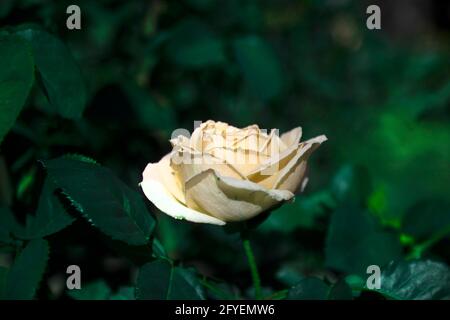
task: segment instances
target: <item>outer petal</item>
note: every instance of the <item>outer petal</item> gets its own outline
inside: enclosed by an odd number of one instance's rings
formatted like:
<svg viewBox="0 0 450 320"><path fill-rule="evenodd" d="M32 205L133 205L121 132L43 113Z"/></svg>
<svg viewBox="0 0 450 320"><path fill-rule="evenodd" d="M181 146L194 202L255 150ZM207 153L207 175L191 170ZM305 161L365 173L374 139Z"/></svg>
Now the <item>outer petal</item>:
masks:
<svg viewBox="0 0 450 320"><path fill-rule="evenodd" d="M322 142L327 140L326 136L322 135L315 138L309 140L302 143L303 146L298 148L296 154L290 161L277 175L275 183L273 187L277 189L288 190L294 193L299 189L302 183L305 173L307 164L307 160L314 150L318 148Z"/></svg>
<svg viewBox="0 0 450 320"><path fill-rule="evenodd" d="M306 161L310 154L323 142L328 139L323 135L303 142L299 145L295 144L290 146L277 157L268 161L256 170L247 175L248 179L270 189L275 189L290 190L291 192L295 192L300 184L306 168L306 163L300 166L301 161ZM293 172L295 173L287 182L285 178Z"/></svg>
<svg viewBox="0 0 450 320"><path fill-rule="evenodd" d="M161 211L177 219L185 219L189 221L200 223L207 223L219 225L224 225L225 222L208 215L189 208L175 198L167 186L167 179L163 179L163 175L167 177L166 173L167 167L165 164L166 160L163 159L167 157L166 155L159 163L152 164L148 164L143 175L143 180L140 184L146 197Z"/></svg>
<svg viewBox="0 0 450 320"><path fill-rule="evenodd" d="M261 164L258 168L247 174L247 178L251 181L263 186L268 189L272 189L275 183L278 172L288 164L295 155L299 146L293 145L288 148L279 154L277 154L273 157L266 161Z"/></svg>
<svg viewBox="0 0 450 320"><path fill-rule="evenodd" d="M179 201L184 204L186 203L183 189L183 184L179 177L178 173L170 165L170 160L171 152L165 156L157 163L149 163L145 169L143 173L143 181L151 179L160 181L172 196L176 198Z"/></svg>
<svg viewBox="0 0 450 320"><path fill-rule="evenodd" d="M192 208L204 212L221 220L226 221L239 221L249 219L270 208L283 201L291 199L294 195L290 191L284 190L270 190L249 181L236 179L219 175L215 170L208 169L187 181L185 185L187 205Z"/></svg>

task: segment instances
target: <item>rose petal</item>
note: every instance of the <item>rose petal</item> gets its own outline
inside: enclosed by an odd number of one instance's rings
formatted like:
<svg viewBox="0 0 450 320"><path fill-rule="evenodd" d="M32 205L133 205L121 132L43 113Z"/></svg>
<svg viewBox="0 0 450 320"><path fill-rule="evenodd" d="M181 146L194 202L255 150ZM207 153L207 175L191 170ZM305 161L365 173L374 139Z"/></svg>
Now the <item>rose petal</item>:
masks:
<svg viewBox="0 0 450 320"><path fill-rule="evenodd" d="M182 181L181 181L177 171L170 166L170 162L171 152L165 156L157 163L149 163L146 167L143 173L143 181L150 179L157 180L161 182L164 186L176 199L182 203L185 203L184 187Z"/></svg>
<svg viewBox="0 0 450 320"><path fill-rule="evenodd" d="M237 168L233 165L208 153L194 153L188 150L180 150L177 152L173 152L171 156L171 165L179 174L180 178L183 183L200 173L209 169L215 169L222 173L223 175L240 179L245 179L245 175Z"/></svg>
<svg viewBox="0 0 450 320"><path fill-rule="evenodd" d="M245 150L238 148L211 147L208 151L211 155L228 163L238 170L244 177L259 168L261 164L269 160L269 157L262 154L258 152L250 150Z"/></svg>
<svg viewBox="0 0 450 320"><path fill-rule="evenodd" d="M302 135L302 129L301 127L297 127L285 133L284 132L281 136L281 140L285 143L286 146L290 146L299 143Z"/></svg>
<svg viewBox="0 0 450 320"><path fill-rule="evenodd" d="M162 168L166 165L161 165L161 161L159 163L147 165L143 175L143 180L140 184L146 197L160 210L168 215L178 219L185 219L189 221L200 223L207 223L219 225L223 225L226 223L216 218L189 208L177 200L167 186L167 179L163 178L165 170Z"/></svg>
<svg viewBox="0 0 450 320"><path fill-rule="evenodd" d="M244 150L248 150L258 152L260 148L260 146L266 144L268 137L260 133L260 131L256 131L256 129L250 129L252 130L238 132L232 136L232 140L231 147L234 148L238 148Z"/></svg>
<svg viewBox="0 0 450 320"><path fill-rule="evenodd" d="M249 181L225 177L217 173L215 170L209 169L193 177L185 183L187 205L191 208L208 214L224 221L239 221L251 218L262 212L267 210L273 207L279 203L290 199L294 196L290 191L284 190L270 190Z"/></svg>
<svg viewBox="0 0 450 320"><path fill-rule="evenodd" d="M322 135L304 142L303 142L301 147L298 148L296 154L289 162L286 166L277 173L277 177L274 184L273 188L284 190L288 190L294 193L300 188L306 169L307 164L306 162L309 157L312 153L315 150L319 147L321 143L327 140L326 136Z"/></svg>
<svg viewBox="0 0 450 320"><path fill-rule="evenodd" d="M247 179L251 181L259 184L265 187L265 188L272 189L276 179L278 173L282 168L288 164L295 155L298 149L297 145L293 145L288 148L279 154L276 154L268 160L264 162L255 170L246 175Z"/></svg>
<svg viewBox="0 0 450 320"><path fill-rule="evenodd" d="M297 183L300 184L303 172L307 168L297 168L300 160L306 160L313 151L323 142L328 139L323 135L303 142L299 145L294 144L284 151L263 164L256 170L247 175L247 177L250 181L255 182L269 189L284 189L279 186L277 186L285 177L289 172L290 175L292 169L296 169L295 174L292 178L293 180L287 181L284 187L293 192L297 189L293 185Z"/></svg>
<svg viewBox="0 0 450 320"><path fill-rule="evenodd" d="M280 175L277 175L277 180L276 178L275 184L276 188L282 190L289 190L295 194L301 187L302 182L304 178L307 167L307 161L303 160L300 161L292 159L292 163L294 164L286 166L284 172L280 172Z"/></svg>
<svg viewBox="0 0 450 320"><path fill-rule="evenodd" d="M260 145L259 151L264 154L268 156L274 155L275 154L279 154L285 151L289 146L284 143L280 138L278 134L278 130L272 129L270 134L268 137L267 141L263 144Z"/></svg>

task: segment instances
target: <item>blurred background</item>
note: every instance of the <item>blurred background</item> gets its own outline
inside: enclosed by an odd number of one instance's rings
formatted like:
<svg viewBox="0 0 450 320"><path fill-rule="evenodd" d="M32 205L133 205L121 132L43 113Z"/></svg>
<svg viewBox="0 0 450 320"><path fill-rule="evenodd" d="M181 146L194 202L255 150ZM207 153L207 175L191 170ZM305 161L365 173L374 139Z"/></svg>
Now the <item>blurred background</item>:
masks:
<svg viewBox="0 0 450 320"><path fill-rule="evenodd" d="M48 104L41 86L34 86L27 103L14 126L2 143L0 153L0 202L12 208L19 218L35 209L42 185L39 159L49 159L68 153L77 153L91 157L110 169L125 183L136 190L146 163L157 161L170 150L169 138L173 130L184 127L192 132L194 120L221 120L239 127L257 123L262 128L278 128L282 132L301 125L305 140L324 133L330 139L314 153L309 162L309 185L293 204L288 204L273 212L253 233L251 238L265 291L269 294L293 284L304 276L313 275L330 282L351 274L364 274L367 264L383 265L394 259L429 257L450 264L449 238L450 128L450 7L448 1L426 1L272 0L88 1L2 0L0 6L0 26L36 25L55 35L65 43L80 68L87 94L83 116L77 120L63 118ZM147 204L158 221L157 236L170 256L227 286L228 293L240 297L248 297L251 280L239 236L218 227L194 224L173 220ZM51 236L52 250L46 285L39 292L40 298L64 298L65 265L80 264L85 281L96 281L115 289L130 283L135 275L135 263L112 248L104 238L84 221L79 220L70 227ZM81 9L81 30L67 30L66 7L76 3ZM381 7L381 30L368 30L366 9L372 3ZM4 255L2 264L9 264Z"/></svg>

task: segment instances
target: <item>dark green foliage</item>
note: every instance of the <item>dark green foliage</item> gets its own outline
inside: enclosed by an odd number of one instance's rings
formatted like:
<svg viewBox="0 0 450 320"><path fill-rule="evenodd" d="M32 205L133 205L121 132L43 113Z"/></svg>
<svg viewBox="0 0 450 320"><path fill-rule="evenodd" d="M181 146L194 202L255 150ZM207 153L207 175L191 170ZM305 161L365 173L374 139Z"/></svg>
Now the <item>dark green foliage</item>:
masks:
<svg viewBox="0 0 450 320"><path fill-rule="evenodd" d="M328 295L329 288L324 282L317 278L311 278L306 278L302 279L299 283L289 290L287 297L287 299L296 300L326 300Z"/></svg>
<svg viewBox="0 0 450 320"><path fill-rule="evenodd" d="M381 31L368 31L364 24L365 3L356 1L201 0L161 1L80 0L82 30L66 29L66 9L73 1L1 0L0 13L0 165L0 204L0 299L69 299L94 300L175 299L252 299L255 292L238 230L250 239L261 278L264 299L449 299L449 253L450 215L448 197L450 150L449 102L450 98L448 28L434 17L435 1L417 11L421 22L413 27L402 25L404 12L386 2ZM171 133L178 127L192 132L194 120L222 120L241 127L255 123L264 129L279 128L281 133L299 125L303 128L302 141L325 133L329 139L308 160L308 186L295 200L246 222L222 227L189 223L162 214L146 200L139 186L145 166L169 153ZM65 288L66 266L77 263L82 271L82 290L69 290ZM366 285L368 265L379 265L382 276L381 289L370 293Z"/></svg>
<svg viewBox="0 0 450 320"><path fill-rule="evenodd" d="M355 205L343 205L336 210L333 214L330 223L326 243L326 265L335 269L349 273L365 274L367 266L374 265L383 266L395 259L401 257L401 247L400 242L394 233L384 230L374 217L364 210Z"/></svg>
<svg viewBox="0 0 450 320"><path fill-rule="evenodd" d="M143 245L148 243L154 226L154 220L146 208L141 196L121 182L107 169L99 165L66 157L42 162L50 178L63 192L76 208L78 212L92 224L114 239L120 240L133 245Z"/></svg>
<svg viewBox="0 0 450 320"><path fill-rule="evenodd" d="M121 287L116 293L110 296L110 300L135 300L135 291L134 287Z"/></svg>
<svg viewBox="0 0 450 320"><path fill-rule="evenodd" d="M220 38L214 35L207 25L198 20L192 19L181 22L171 30L170 40L169 40L166 48L168 57L176 64L182 67L189 68L199 68L217 65L225 62L224 44Z"/></svg>
<svg viewBox="0 0 450 320"><path fill-rule="evenodd" d="M270 46L261 38L254 36L247 36L233 40L233 47L235 55L246 81L256 96L264 100L272 98L279 94L282 88L283 84L282 72L281 67Z"/></svg>
<svg viewBox="0 0 450 320"><path fill-rule="evenodd" d="M352 290L351 288L344 279L340 279L342 280L337 281L330 289L328 296L329 301L330 300L352 300L353 298Z"/></svg>
<svg viewBox="0 0 450 320"><path fill-rule="evenodd" d="M156 299L163 300L176 300L180 299L187 300L197 300L203 298L199 287L200 285L190 271L182 268L173 266L171 263L165 260L156 260L156 261L146 264L140 268L136 289L136 298L142 300Z"/></svg>
<svg viewBox="0 0 450 320"><path fill-rule="evenodd" d="M39 200L37 209L35 215L27 215L26 223L25 227L21 228L19 232L15 234L22 239L30 239L41 238L55 233L63 229L72 223L75 219L66 212L56 193L56 186L52 181L47 179L44 184Z"/></svg>
<svg viewBox="0 0 450 320"><path fill-rule="evenodd" d="M16 232L19 227L18 226L17 222L14 217L13 213L8 208L4 207L0 207L0 241L4 243L10 243L13 241L12 234Z"/></svg>
<svg viewBox="0 0 450 320"><path fill-rule="evenodd" d="M16 258L12 266L8 271L4 282L3 299L12 300L29 300L33 298L44 274L47 264L49 253L49 247L47 241L41 239L37 239L29 242Z"/></svg>
<svg viewBox="0 0 450 320"><path fill-rule="evenodd" d="M108 300L111 294L111 290L103 280L99 280L85 285L80 289L74 289L68 291L68 295L72 298L78 300Z"/></svg>
<svg viewBox="0 0 450 320"><path fill-rule="evenodd" d="M450 203L437 199L432 200L427 200L419 203L408 210L403 221L402 229L406 234L410 235L419 240L430 238L437 235L442 237L450 232Z"/></svg>
<svg viewBox="0 0 450 320"><path fill-rule="evenodd" d="M0 116L0 144L3 138L13 125L21 110L26 100L34 79L34 67L33 56L29 45L18 37L14 36L0 36Z"/></svg>
<svg viewBox="0 0 450 320"><path fill-rule="evenodd" d="M49 101L53 108L53 112L57 113L63 117L71 119L76 119L81 117L86 104L86 89L78 66L68 50L58 38L44 31L37 29L23 29L15 33L29 42L35 59L36 67L43 84L45 93Z"/></svg>
<svg viewBox="0 0 450 320"><path fill-rule="evenodd" d="M3 299L5 295L6 284L8 273L8 269L4 267L0 267L0 299Z"/></svg>
<svg viewBox="0 0 450 320"><path fill-rule="evenodd" d="M317 278L313 277L305 277L296 284L291 288L289 290L286 298L290 300L352 300L353 298L351 289L344 279L342 279L331 285L326 284L325 282Z"/></svg>

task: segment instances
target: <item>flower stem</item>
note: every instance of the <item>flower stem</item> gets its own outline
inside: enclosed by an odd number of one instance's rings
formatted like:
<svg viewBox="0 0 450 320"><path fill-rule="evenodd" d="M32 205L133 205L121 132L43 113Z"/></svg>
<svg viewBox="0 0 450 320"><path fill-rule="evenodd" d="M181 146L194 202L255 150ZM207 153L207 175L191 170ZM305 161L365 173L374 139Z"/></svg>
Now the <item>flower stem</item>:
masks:
<svg viewBox="0 0 450 320"><path fill-rule="evenodd" d="M246 237L242 237L242 240L244 248L247 258L251 273L253 282L255 297L258 300L262 299L261 284L261 282L259 274L252 249L248 238Z"/></svg>

